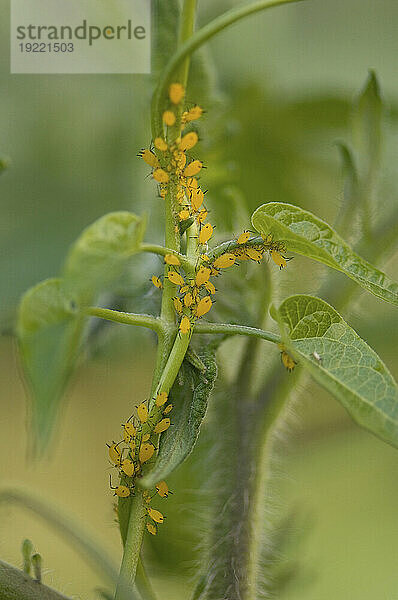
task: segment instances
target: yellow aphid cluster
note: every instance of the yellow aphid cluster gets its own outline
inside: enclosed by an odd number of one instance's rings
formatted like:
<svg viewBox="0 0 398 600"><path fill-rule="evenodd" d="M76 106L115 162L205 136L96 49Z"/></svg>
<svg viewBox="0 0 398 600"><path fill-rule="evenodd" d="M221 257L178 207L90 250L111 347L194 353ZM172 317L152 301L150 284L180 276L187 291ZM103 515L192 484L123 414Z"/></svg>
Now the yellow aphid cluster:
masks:
<svg viewBox="0 0 398 600"><path fill-rule="evenodd" d="M168 403L168 395L164 392L159 392L154 400L152 408L150 410L147 401L141 403L136 409L136 415L131 416L122 426L122 440L107 445L109 458L112 464L119 471L120 485L110 487L119 498L126 498L134 494L136 479L141 477L143 465L154 458L158 436L167 430L172 423L167 415L172 411L172 404ZM168 496L169 492L166 482L162 481L156 485L153 494L145 492L145 496L149 520L147 528L150 533L156 534L156 526L152 521L159 523L164 520L157 520L159 512L149 506L150 500L157 494L164 499Z"/></svg>
<svg viewBox="0 0 398 600"><path fill-rule="evenodd" d="M169 88L169 106L162 114L163 128L163 134L153 140L153 149L142 149L138 155L152 168L152 177L159 185L159 192L161 197L166 198L169 185L176 185L176 194L182 207L189 205L185 203L185 197L195 188L195 205L199 208L203 201L202 193L194 178L201 171L203 164L197 159L189 160L186 153L191 151L196 145L199 139L196 131L192 130L186 131L187 125L200 118L203 112L201 107L195 106L186 111L182 111L182 106L185 96L184 87L179 83L172 83ZM181 207L180 221L190 217L190 208L186 214ZM170 127L174 129L170 133Z"/></svg>
<svg viewBox="0 0 398 600"><path fill-rule="evenodd" d="M287 266L287 261L291 260L291 258L283 255L287 248L283 242L273 240L272 235L261 236L262 240L257 242L256 238L253 240L250 239L250 231L246 230L236 239L236 246L228 251L235 256L237 260L243 261L246 260L251 260L259 264L267 253L273 261L281 270Z"/></svg>

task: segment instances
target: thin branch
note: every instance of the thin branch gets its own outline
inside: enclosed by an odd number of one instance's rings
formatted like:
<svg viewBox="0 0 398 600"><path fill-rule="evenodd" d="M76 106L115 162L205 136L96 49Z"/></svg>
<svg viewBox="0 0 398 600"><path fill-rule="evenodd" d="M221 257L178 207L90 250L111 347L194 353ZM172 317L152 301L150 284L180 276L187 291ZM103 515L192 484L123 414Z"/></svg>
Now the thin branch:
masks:
<svg viewBox="0 0 398 600"><path fill-rule="evenodd" d="M154 137L161 135L162 127L160 116L161 112L161 106L172 78L177 70L191 54L215 35L227 27L240 20L250 15L263 10L281 5L303 1L301 0L259 0L248 5L238 7L230 10L221 15L199 30L184 43L180 47L168 63L153 97L153 106L152 110L153 118L153 133Z"/></svg>
<svg viewBox="0 0 398 600"><path fill-rule="evenodd" d="M205 334L243 335L252 336L277 344L281 342L281 338L279 335L256 328L242 325L219 323L197 322L194 329L194 333Z"/></svg>
<svg viewBox="0 0 398 600"><path fill-rule="evenodd" d="M136 325L151 329L159 333L163 328L161 320L150 315L129 313L108 309L96 307L90 307L84 310L86 315L112 321L123 324Z"/></svg>
<svg viewBox="0 0 398 600"><path fill-rule="evenodd" d="M176 256L180 261L181 265L187 273L191 273L194 267L184 254L182 254L173 249L153 244L147 244L145 243L141 245L141 251L156 254L164 257L169 254Z"/></svg>

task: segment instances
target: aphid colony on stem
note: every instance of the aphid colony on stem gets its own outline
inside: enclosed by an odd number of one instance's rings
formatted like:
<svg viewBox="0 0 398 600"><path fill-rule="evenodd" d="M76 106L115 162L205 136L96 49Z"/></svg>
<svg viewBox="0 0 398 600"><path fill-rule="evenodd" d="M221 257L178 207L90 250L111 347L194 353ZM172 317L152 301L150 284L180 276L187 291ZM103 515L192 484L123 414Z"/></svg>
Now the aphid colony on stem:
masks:
<svg viewBox="0 0 398 600"><path fill-rule="evenodd" d="M203 109L197 105L183 111L182 104L186 92L180 83L173 83L169 89L169 106L162 116L164 136L155 138L151 149L142 149L139 155L152 170L152 177L158 185L160 198L165 198L171 193L177 206L174 216L176 234L182 235L196 222L197 253L195 263L187 274L182 269L182 262L186 257L178 253L169 252L164 255L167 281L177 288L173 303L179 325L179 336L191 335L195 321L208 313L212 308L216 287L210 279L219 276L222 271L235 265L241 260L250 260L259 263L267 254L280 269L286 267L289 258L282 254L287 250L283 242L273 241L272 235L251 237L252 232L246 230L222 252L208 255L208 243L214 234L214 227L207 221L208 211L204 205L205 193L201 188L197 177L203 168L203 163L197 159L191 159L186 155L197 145L199 138L195 130L185 130L203 115ZM172 409L172 404L167 404L168 396L164 391L158 394L150 411L146 401L137 406L137 416L129 418L123 425L123 440L108 445L110 461L119 471L120 485L110 487L119 498L127 498L134 493L136 479L142 476L143 466L154 458L159 436L170 427L172 421L166 416ZM149 533L155 535L157 531L157 525L163 522L164 516L149 505L154 494L166 499L169 493L167 484L163 481L156 485L154 492L144 491L147 519L146 527ZM163 284L160 278L153 274L151 281L156 288L163 289ZM295 363L282 355L283 364L289 371L294 368ZM174 128L171 136L169 128Z"/></svg>
<svg viewBox="0 0 398 600"><path fill-rule="evenodd" d="M120 483L114 487L110 481L110 486L116 496L120 498L127 498L134 494L136 478L142 476L142 466L152 459L155 453L158 436L170 427L172 421L166 416L172 409L172 405L168 403L168 395L164 392L160 392L156 397L154 405L149 412L147 402L141 403L136 409L137 416L131 416L122 426L122 440L108 444L108 452L111 463L119 471ZM148 491L144 492L147 520L146 526L149 533L155 535L157 531L157 524L163 523L163 514L150 506L151 499L157 495L163 498L167 498L170 492L165 481L157 483L152 493Z"/></svg>
<svg viewBox="0 0 398 600"><path fill-rule="evenodd" d="M152 149L143 149L139 154L152 169L152 176L159 185L160 197L165 198L172 184L179 206L176 216L176 228L183 232L195 219L199 230L198 237L199 247L206 248L214 232L212 224L206 221L208 212L204 204L205 192L200 188L197 176L203 168L202 162L197 159L188 160L186 153L192 150L199 140L197 132L193 130L186 132L187 127L202 116L204 110L197 105L182 112L180 128L175 135L175 141L167 143L168 128L175 126L178 120L178 112L185 97L185 90L180 83L172 83L169 89L169 108L163 112L164 137L157 137L152 144L158 152L158 157ZM211 261L206 254L201 253L196 264L195 276L187 277L180 272L181 261L175 254L165 254L164 261L169 267L167 274L168 280L178 288L176 295L173 300L175 310L179 319L179 329L181 336L190 334L195 320L205 315L212 307L216 288L209 278L218 276L222 270L234 266L240 260L250 260L260 262L266 252L280 269L286 267L289 258L282 254L286 249L282 242L273 242L272 236L265 236L261 241L256 237L251 239L251 231L245 230L237 239L233 247ZM162 283L155 274L151 279L156 288L162 288Z"/></svg>

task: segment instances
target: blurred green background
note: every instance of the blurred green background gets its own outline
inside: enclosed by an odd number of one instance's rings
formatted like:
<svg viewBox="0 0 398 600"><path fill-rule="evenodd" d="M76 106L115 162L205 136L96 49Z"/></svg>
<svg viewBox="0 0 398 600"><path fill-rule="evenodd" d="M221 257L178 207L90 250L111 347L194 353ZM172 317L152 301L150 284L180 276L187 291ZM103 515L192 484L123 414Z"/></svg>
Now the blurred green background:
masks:
<svg viewBox="0 0 398 600"><path fill-rule="evenodd" d="M133 406L149 392L155 340L148 334L118 327L92 330L92 343L69 391L49 457L38 465L27 461L26 402L12 335L16 304L24 289L58 272L68 247L82 228L107 211L125 209L150 215L146 240L161 242L162 209L145 166L134 155L150 142L149 105L153 82L149 76L9 75L9 5L0 2L0 157L10 157L10 169L0 177L0 298L0 394L0 483L23 483L95 531L117 563L122 551L109 492L105 442L114 438L122 419L131 414ZM295 203L332 222L342 197L343 181L335 140L349 140L351 103L372 67L378 74L386 105L383 168L376 218L397 203L398 81L396 73L398 6L396 0L312 0L275 10L235 25L207 47L213 63L213 93L207 96L207 114L201 126L203 142L198 153L206 159L209 201L219 240L249 225L248 215L261 203L275 200ZM286 426L275 473L276 507L281 515L293 513L292 540L285 548L286 555L300 562L301 576L282 592L285 600L398 600L397 546L398 542L398 453L353 425L335 401L313 384L302 384L295 395L293 414ZM167 522L156 539L147 540L146 554L163 600L187 599L200 558L206 496L202 486L213 466L204 460L211 442L204 427L195 452L169 481L174 494L167 502ZM20 566L20 541L28 536L44 557L45 581L75 598L95 599L94 588L104 584L71 546L35 517L12 505L0 507L0 558ZM397 378L396 344L397 317L389 306L363 295L348 316L349 321L380 355ZM131 277L117 298L132 311L156 311L158 298L147 279L162 267L158 258L138 256L131 263ZM280 276L282 294L315 291L323 271L297 257ZM204 23L231 6L231 1L200 2L199 20ZM398 270L393 257L381 267L396 279ZM199 86L193 102L206 91Z"/></svg>

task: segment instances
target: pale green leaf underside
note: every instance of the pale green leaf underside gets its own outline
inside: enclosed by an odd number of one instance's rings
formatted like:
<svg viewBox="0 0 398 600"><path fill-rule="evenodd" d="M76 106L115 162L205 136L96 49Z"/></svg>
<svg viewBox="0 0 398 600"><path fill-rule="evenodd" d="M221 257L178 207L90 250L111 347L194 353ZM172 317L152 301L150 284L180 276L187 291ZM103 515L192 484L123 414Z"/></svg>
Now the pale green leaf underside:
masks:
<svg viewBox="0 0 398 600"><path fill-rule="evenodd" d="M17 332L21 359L32 399L31 417L35 438L35 448L38 453L42 452L50 436L59 404L77 356L83 329L83 320L74 313L72 301L64 293L61 279L47 279L26 292L21 301L17 324Z"/></svg>
<svg viewBox="0 0 398 600"><path fill-rule="evenodd" d="M31 414L36 448L39 452L43 451L50 438L62 397L78 356L83 336L85 319L77 309L83 304L92 302L98 293L110 287L122 274L130 257L139 251L144 232L144 221L130 212L116 212L105 215L86 228L70 250L64 269L64 279L50 279L40 283L26 292L20 304L18 320L18 339L24 371L32 397L32 407Z"/></svg>
<svg viewBox="0 0 398 600"><path fill-rule="evenodd" d="M132 255L139 252L145 229L145 221L134 214L126 211L121 211L104 215L85 229L71 248L66 261L63 273L66 287L81 302L90 302L96 293L106 288L121 275L127 262Z"/></svg>
<svg viewBox="0 0 398 600"><path fill-rule="evenodd" d="M322 300L311 296L298 295L287 298L281 305L277 311L273 310L273 316L285 325L287 336L285 343L302 366L309 371L316 381L331 392L347 410L356 422L390 444L398 447L398 387L389 371L377 355L342 318L332 307ZM321 356L321 361L317 360L316 355Z"/></svg>
<svg viewBox="0 0 398 600"><path fill-rule="evenodd" d="M357 255L329 225L311 213L295 206L284 203L269 203L261 206L255 211L252 217L252 224L257 231L264 234L272 234L275 240L283 240L286 244L288 251L304 255L342 272L355 281L362 287L386 301L398 305L398 284L392 280L385 274Z"/></svg>

